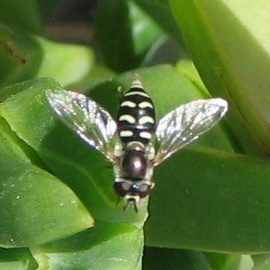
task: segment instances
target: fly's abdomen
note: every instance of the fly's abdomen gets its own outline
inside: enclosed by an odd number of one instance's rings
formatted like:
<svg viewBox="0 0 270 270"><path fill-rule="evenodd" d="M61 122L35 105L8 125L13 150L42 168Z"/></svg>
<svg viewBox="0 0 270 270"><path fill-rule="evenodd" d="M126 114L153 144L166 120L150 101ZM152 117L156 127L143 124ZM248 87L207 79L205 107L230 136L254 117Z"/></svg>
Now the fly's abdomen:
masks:
<svg viewBox="0 0 270 270"><path fill-rule="evenodd" d="M121 140L124 144L135 141L147 145L152 138L155 131L156 124L155 115L155 111L153 103L149 95L145 92L139 79L137 77L133 82L131 87L129 91L124 95L120 103L118 115L118 133Z"/></svg>

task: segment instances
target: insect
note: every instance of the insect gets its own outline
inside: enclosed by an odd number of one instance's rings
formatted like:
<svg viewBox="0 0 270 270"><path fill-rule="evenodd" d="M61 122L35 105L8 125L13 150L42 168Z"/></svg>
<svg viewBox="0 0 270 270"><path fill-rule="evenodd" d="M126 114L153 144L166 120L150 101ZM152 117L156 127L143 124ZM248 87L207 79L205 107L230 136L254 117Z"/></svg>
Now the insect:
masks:
<svg viewBox="0 0 270 270"><path fill-rule="evenodd" d="M46 93L47 100L52 108L65 124L77 133L83 140L103 154L114 165L114 189L116 193L126 201L125 210L129 204L133 204L133 208L137 213L139 201L148 196L154 185L152 181L153 172L153 168L158 165L178 150L195 140L212 127L226 114L228 106L227 102L221 98L203 99L198 99L182 105L168 113L156 123L155 108L151 99L144 89L138 75L134 79L130 88L122 97L120 101L117 119L116 122L108 112L94 101L79 93L70 91L60 90L47 90Z"/></svg>

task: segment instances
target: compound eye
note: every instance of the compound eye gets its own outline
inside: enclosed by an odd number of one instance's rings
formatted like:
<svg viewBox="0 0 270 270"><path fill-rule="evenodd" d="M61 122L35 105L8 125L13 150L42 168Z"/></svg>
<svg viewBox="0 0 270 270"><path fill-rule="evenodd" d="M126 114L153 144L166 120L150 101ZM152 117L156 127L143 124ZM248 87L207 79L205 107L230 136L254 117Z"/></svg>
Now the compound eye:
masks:
<svg viewBox="0 0 270 270"><path fill-rule="evenodd" d="M142 198L143 198L147 196L148 195L149 195L151 187L150 185L146 184L141 184L140 186L139 184L138 193L141 199Z"/></svg>
<svg viewBox="0 0 270 270"><path fill-rule="evenodd" d="M144 179L146 172L147 167L147 163L143 153L136 151L128 151L124 157L122 164L123 171L124 175L124 177L134 180L139 180Z"/></svg>
<svg viewBox="0 0 270 270"><path fill-rule="evenodd" d="M117 194L121 197L126 197L124 196L128 194L129 192L130 194L130 190L132 185L130 183L124 182L115 182L114 185L114 189Z"/></svg>
<svg viewBox="0 0 270 270"><path fill-rule="evenodd" d="M140 184L140 185L128 183L129 182L116 182L114 183L114 187L115 191L119 196L124 197L127 195L131 195L138 196L141 198L143 198L149 195L151 189L151 185L145 184Z"/></svg>

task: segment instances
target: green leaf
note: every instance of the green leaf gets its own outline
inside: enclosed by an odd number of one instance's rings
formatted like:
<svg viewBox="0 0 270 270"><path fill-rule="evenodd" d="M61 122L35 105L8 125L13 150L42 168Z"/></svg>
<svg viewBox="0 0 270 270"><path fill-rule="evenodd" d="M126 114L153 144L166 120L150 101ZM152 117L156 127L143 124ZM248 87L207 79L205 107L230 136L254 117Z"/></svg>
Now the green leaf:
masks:
<svg viewBox="0 0 270 270"><path fill-rule="evenodd" d="M6 270L15 270L13 269L19 270L23 270L27 269L28 270L32 270L37 269L38 266L28 249L24 248L18 249L12 248L14 249L6 249L0 248L0 268Z"/></svg>
<svg viewBox="0 0 270 270"><path fill-rule="evenodd" d="M203 147L191 146L184 149L170 160L161 165L156 169L155 180L157 184L152 193L149 208L151 215L146 224L146 245L174 248L196 249L212 251L229 252L256 253L269 252L270 244L268 229L270 225L270 214L269 187L270 163L268 159L256 158L223 152ZM155 225L162 219L162 226Z"/></svg>
<svg viewBox="0 0 270 270"><path fill-rule="evenodd" d="M90 227L93 225L93 221L84 207L73 192L65 185L53 176L39 167L42 163L31 149L20 140L11 130L3 118L1 118L0 125L0 183L0 211L1 215L0 224L1 229L0 234L0 246L5 247L23 247L36 245L70 235Z"/></svg>
<svg viewBox="0 0 270 270"><path fill-rule="evenodd" d="M269 90L270 78L268 72L270 68L270 53L269 29L268 0L257 1L247 5L245 0L231 0L227 1L221 0L213 1L199 0L201 1L173 0L169 0L170 5L192 55L196 66L206 86L210 92L226 97L230 102L230 113L229 115L230 123L238 137L240 143L244 141L266 154L270 153L269 118L269 105L270 101Z"/></svg>
<svg viewBox="0 0 270 270"><path fill-rule="evenodd" d="M190 60L180 60L176 65L176 69L191 82L193 83L196 88L200 89L200 91L206 95L209 95L208 91L205 87L194 65L192 61Z"/></svg>
<svg viewBox="0 0 270 270"><path fill-rule="evenodd" d="M137 270L141 269L141 260L143 249L143 241L144 239L142 230L127 224L109 224L99 223L96 227L85 231L69 238L31 249L32 253L42 269L53 269L58 270L73 269L76 265L76 269L93 269L114 270Z"/></svg>
<svg viewBox="0 0 270 270"><path fill-rule="evenodd" d="M64 86L78 82L87 77L94 67L95 63L95 60L92 49L88 47L79 45L67 44L52 42L43 38L39 38L38 41L43 50L43 54L44 56L37 74L36 77L51 77Z"/></svg>

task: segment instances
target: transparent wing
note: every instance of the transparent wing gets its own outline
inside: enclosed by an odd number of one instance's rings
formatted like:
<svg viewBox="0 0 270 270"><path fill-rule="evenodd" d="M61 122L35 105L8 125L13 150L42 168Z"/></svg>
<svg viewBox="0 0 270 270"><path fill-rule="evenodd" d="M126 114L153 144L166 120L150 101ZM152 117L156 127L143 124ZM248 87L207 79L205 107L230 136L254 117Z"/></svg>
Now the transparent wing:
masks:
<svg viewBox="0 0 270 270"><path fill-rule="evenodd" d="M61 90L46 90L46 96L50 105L66 125L76 132L82 139L105 155L113 163L114 154L113 156L115 142L114 137L116 130L116 124L108 112L101 107L95 102L89 99L84 95L76 92Z"/></svg>
<svg viewBox="0 0 270 270"><path fill-rule="evenodd" d="M160 164L161 162L169 157L178 150L188 144L197 139L212 127L224 116L227 111L228 105L225 100L218 98L210 99L203 100L203 99L192 101L186 104L182 105L165 115L159 122L157 126L156 135L159 145L155 158L154 163L156 165Z"/></svg>

